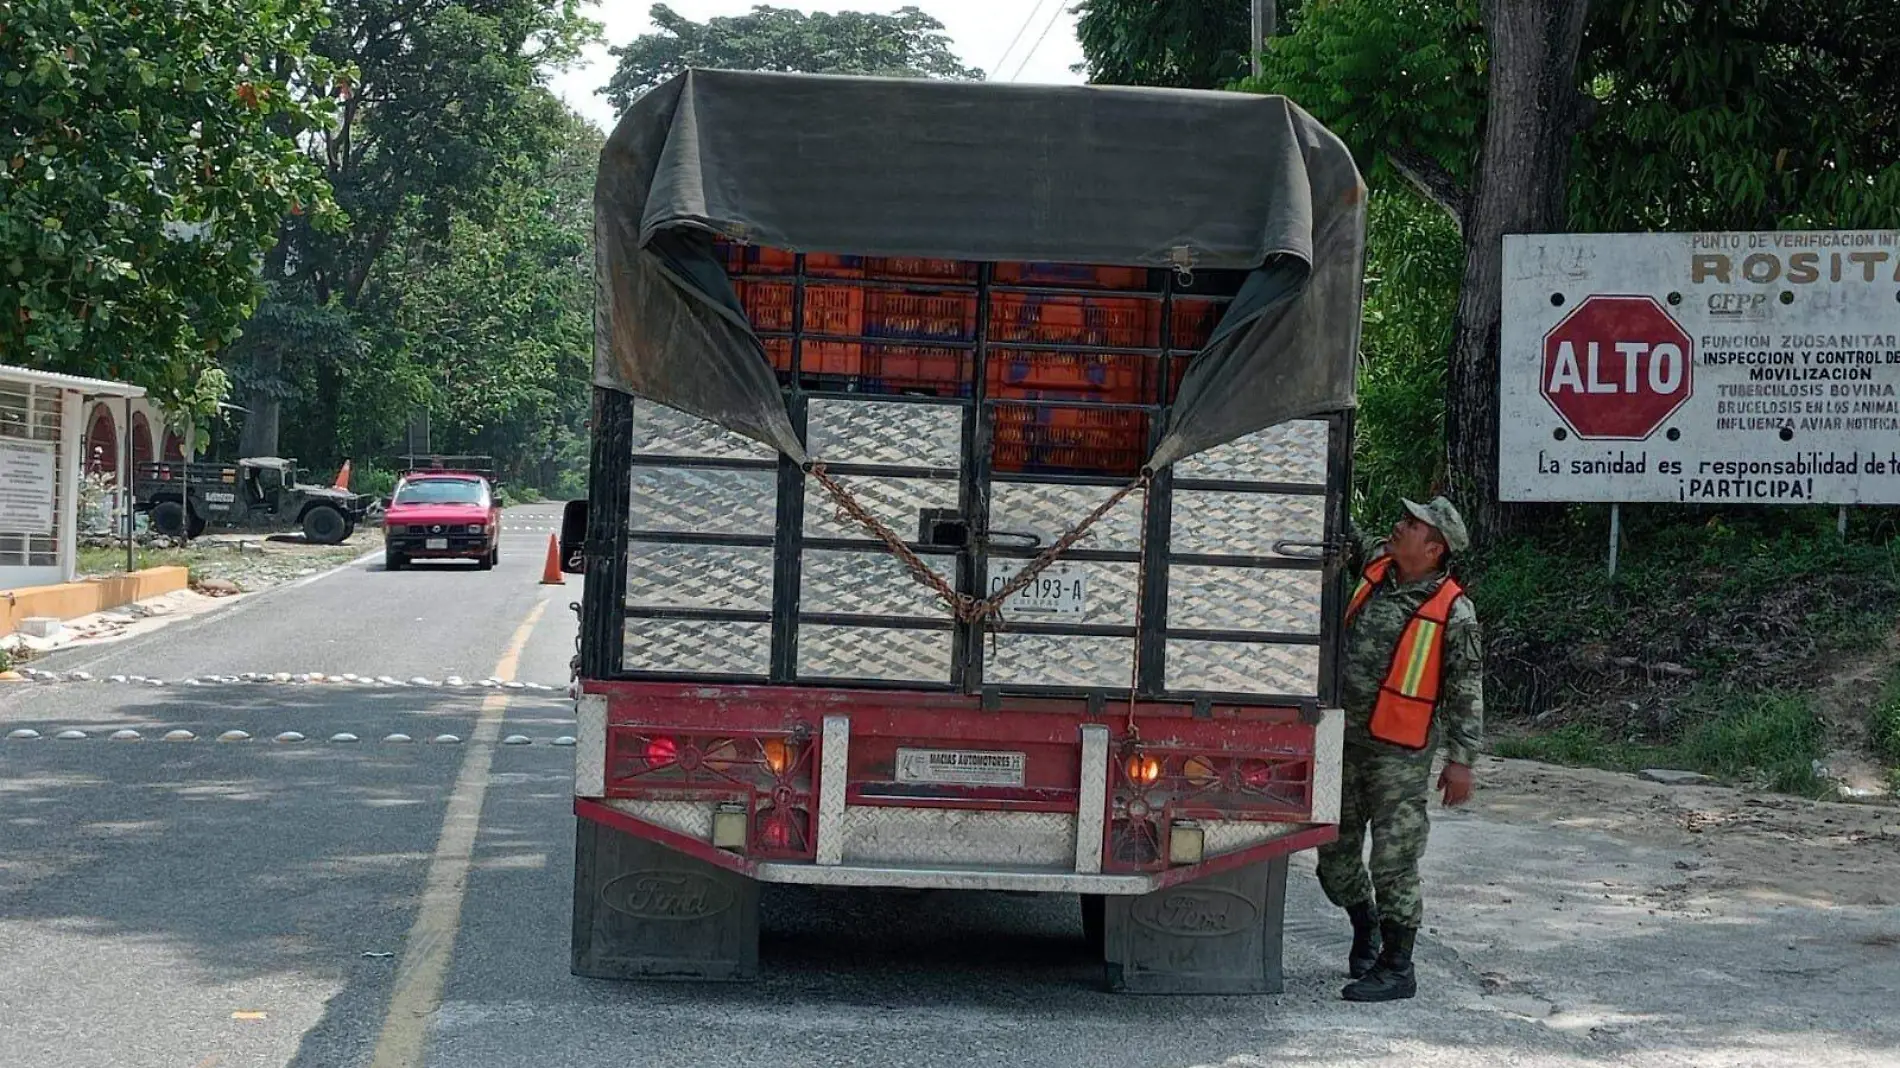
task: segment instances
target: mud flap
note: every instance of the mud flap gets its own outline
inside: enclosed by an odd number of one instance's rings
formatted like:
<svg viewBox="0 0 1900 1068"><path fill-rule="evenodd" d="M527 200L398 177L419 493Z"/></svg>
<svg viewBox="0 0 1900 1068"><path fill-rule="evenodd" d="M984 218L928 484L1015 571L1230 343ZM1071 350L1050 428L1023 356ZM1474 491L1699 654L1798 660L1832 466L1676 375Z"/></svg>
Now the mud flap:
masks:
<svg viewBox="0 0 1900 1068"><path fill-rule="evenodd" d="M756 881L581 817L577 819L571 971L589 978L747 981L758 976L759 886Z"/></svg>
<svg viewBox="0 0 1900 1068"><path fill-rule="evenodd" d="M1287 859L1281 858L1136 897L1114 896L1106 900L1104 953L1108 987L1115 992L1153 994L1278 994L1283 988L1282 945Z"/></svg>

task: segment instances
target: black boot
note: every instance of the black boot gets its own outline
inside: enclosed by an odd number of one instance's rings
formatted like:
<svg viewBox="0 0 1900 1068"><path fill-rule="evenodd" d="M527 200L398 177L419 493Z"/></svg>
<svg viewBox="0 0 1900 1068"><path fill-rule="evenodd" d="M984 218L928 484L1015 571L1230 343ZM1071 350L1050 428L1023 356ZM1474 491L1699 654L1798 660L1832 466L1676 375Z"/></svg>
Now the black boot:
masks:
<svg viewBox="0 0 1900 1068"><path fill-rule="evenodd" d="M1383 922L1381 926L1383 941L1382 951L1375 966L1363 977L1345 987L1341 996L1346 1000L1358 1002L1380 1002L1413 998L1416 992L1416 979L1411 959L1417 928L1404 927L1391 922Z"/></svg>
<svg viewBox="0 0 1900 1068"><path fill-rule="evenodd" d="M1378 916L1371 902L1350 907L1347 911L1353 928L1353 940L1349 955L1349 974L1354 980L1363 977L1373 968L1380 954L1381 946Z"/></svg>

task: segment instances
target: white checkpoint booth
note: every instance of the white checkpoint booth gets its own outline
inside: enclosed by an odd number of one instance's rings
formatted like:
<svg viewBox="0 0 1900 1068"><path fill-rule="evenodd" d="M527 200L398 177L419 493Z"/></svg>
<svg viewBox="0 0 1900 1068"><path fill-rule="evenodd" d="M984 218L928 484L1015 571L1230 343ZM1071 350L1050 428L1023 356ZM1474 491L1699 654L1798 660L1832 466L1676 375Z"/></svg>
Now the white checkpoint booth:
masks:
<svg viewBox="0 0 1900 1068"><path fill-rule="evenodd" d="M79 490L84 461L82 441L85 411L96 401L129 403L146 395L143 386L0 364L0 591L70 582L76 577Z"/></svg>

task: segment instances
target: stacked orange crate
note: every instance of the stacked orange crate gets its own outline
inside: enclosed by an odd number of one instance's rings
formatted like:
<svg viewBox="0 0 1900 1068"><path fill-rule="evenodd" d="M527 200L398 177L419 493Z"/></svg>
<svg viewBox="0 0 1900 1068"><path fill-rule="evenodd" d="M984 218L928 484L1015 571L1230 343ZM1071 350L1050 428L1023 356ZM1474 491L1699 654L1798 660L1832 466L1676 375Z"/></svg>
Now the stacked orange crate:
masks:
<svg viewBox="0 0 1900 1068"><path fill-rule="evenodd" d="M1036 470L1126 474L1138 469L1146 447L1146 416L1136 411L1051 405L1023 406L1000 404L995 407L995 466L1000 470ZM1109 349L1157 349L1160 345L1158 299L999 291L991 297L990 337L999 343L1032 343ZM1155 357L1131 353L992 348L989 359L988 389L994 397L1134 405L1153 399L1144 395L1144 370ZM1002 264L995 271L999 280L1115 285L1145 283L1145 272L1114 274L1115 269L1045 264Z"/></svg>
<svg viewBox="0 0 1900 1068"><path fill-rule="evenodd" d="M965 349L917 342L972 342L975 337L977 302L974 292L921 289L872 288L866 292L865 328L868 337L899 340L913 343L875 345L875 373L881 388L894 392L923 392L940 396L966 395L970 390L965 369L970 362Z"/></svg>

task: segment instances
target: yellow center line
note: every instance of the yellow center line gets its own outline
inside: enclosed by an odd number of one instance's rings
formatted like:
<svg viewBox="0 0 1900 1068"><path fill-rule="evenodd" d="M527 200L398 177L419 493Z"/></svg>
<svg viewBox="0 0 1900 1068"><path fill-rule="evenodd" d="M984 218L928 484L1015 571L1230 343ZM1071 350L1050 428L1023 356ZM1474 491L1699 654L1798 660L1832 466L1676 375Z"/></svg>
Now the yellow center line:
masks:
<svg viewBox="0 0 1900 1068"><path fill-rule="evenodd" d="M443 825L428 871L418 914L408 934L389 1004L371 1062L372 1068L415 1068L423 1062L429 1017L438 1009L459 924L467 879L495 749L509 699L508 691L498 690L485 696L472 737L472 741L449 798ZM541 600L511 638L493 673L497 679L513 680L521 654L548 604Z"/></svg>

